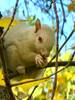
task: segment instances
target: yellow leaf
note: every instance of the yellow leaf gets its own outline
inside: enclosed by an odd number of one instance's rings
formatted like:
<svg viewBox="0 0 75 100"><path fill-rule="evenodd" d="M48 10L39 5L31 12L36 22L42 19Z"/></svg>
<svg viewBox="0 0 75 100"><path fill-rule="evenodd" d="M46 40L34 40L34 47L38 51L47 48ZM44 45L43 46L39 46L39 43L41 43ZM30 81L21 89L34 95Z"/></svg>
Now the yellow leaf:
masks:
<svg viewBox="0 0 75 100"><path fill-rule="evenodd" d="M62 75L58 75L57 80L58 84L64 84L65 83L65 79Z"/></svg>
<svg viewBox="0 0 75 100"><path fill-rule="evenodd" d="M72 77L72 73L70 72L66 72L68 71L64 72L64 75L67 80L71 79Z"/></svg>
<svg viewBox="0 0 75 100"><path fill-rule="evenodd" d="M71 55L71 50L68 50L68 52L67 50L65 54L61 56L61 60L63 61L67 60L66 61L70 60L70 58L72 54Z"/></svg>
<svg viewBox="0 0 75 100"><path fill-rule="evenodd" d="M5 86L5 83L3 79L2 69L0 69L0 86Z"/></svg>
<svg viewBox="0 0 75 100"><path fill-rule="evenodd" d="M5 30L8 26L11 20L11 17L5 17L1 19L0 20L0 26L4 27ZM23 21L16 19L14 19L12 23L11 27L15 26L17 24L21 23Z"/></svg>
<svg viewBox="0 0 75 100"><path fill-rule="evenodd" d="M69 5L68 6L68 11L75 11L75 4L71 4Z"/></svg>
<svg viewBox="0 0 75 100"><path fill-rule="evenodd" d="M72 0L73 3L75 3L75 0Z"/></svg>
<svg viewBox="0 0 75 100"><path fill-rule="evenodd" d="M63 96L61 96L61 95L57 90L54 97L54 100L64 100Z"/></svg>
<svg viewBox="0 0 75 100"><path fill-rule="evenodd" d="M75 82L75 72L73 73L72 74L72 80L74 80Z"/></svg>

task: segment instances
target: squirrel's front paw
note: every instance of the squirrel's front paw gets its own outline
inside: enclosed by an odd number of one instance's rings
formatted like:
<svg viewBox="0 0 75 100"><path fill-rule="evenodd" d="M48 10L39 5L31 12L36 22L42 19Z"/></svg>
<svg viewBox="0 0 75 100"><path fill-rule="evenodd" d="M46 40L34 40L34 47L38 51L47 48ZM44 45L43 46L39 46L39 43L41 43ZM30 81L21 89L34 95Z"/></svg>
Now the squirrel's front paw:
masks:
<svg viewBox="0 0 75 100"><path fill-rule="evenodd" d="M35 61L38 68L40 66L43 67L47 64L47 59L44 59L39 53L37 56L36 54Z"/></svg>

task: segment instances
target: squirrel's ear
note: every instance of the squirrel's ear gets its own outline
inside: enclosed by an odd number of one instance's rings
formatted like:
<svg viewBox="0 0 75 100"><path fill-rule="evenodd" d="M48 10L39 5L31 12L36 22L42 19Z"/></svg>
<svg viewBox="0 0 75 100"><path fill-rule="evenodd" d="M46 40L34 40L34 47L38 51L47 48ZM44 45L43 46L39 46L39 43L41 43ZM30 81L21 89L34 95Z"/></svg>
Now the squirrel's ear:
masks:
<svg viewBox="0 0 75 100"><path fill-rule="evenodd" d="M35 23L35 34L40 28L41 30L41 23L39 19L37 19Z"/></svg>

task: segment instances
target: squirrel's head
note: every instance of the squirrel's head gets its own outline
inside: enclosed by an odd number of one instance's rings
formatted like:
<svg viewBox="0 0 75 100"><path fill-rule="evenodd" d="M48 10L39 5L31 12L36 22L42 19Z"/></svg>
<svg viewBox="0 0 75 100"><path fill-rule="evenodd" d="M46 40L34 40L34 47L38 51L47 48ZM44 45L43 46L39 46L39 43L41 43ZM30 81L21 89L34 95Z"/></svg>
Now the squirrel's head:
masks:
<svg viewBox="0 0 75 100"><path fill-rule="evenodd" d="M52 48L54 44L54 40L52 39L55 39L54 32L54 30L48 26L46 25L41 25L41 24L40 20L37 20L35 24L35 28L36 40L35 45L36 43L36 51L42 55L42 56L47 57L49 56L50 51Z"/></svg>

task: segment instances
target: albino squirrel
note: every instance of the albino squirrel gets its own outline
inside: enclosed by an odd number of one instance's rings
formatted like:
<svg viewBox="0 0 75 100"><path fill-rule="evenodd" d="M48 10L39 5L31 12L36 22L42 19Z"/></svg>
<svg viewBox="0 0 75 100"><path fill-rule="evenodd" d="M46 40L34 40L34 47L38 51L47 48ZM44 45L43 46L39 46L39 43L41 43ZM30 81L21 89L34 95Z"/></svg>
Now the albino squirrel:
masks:
<svg viewBox="0 0 75 100"><path fill-rule="evenodd" d="M4 38L4 43L6 55L6 58L8 66L8 70L10 70L14 74L18 73L16 74L22 75L26 78L36 78L40 76L43 72L43 69L39 70L36 69L38 66L43 67L47 64L47 57L48 57L51 50L54 44L55 37L54 30L55 29L48 27L50 26L45 25L41 25L41 23L39 19L37 19L35 23L35 26L24 25L26 24L24 23L20 23L22 24L17 25L9 30L7 33Z"/></svg>

